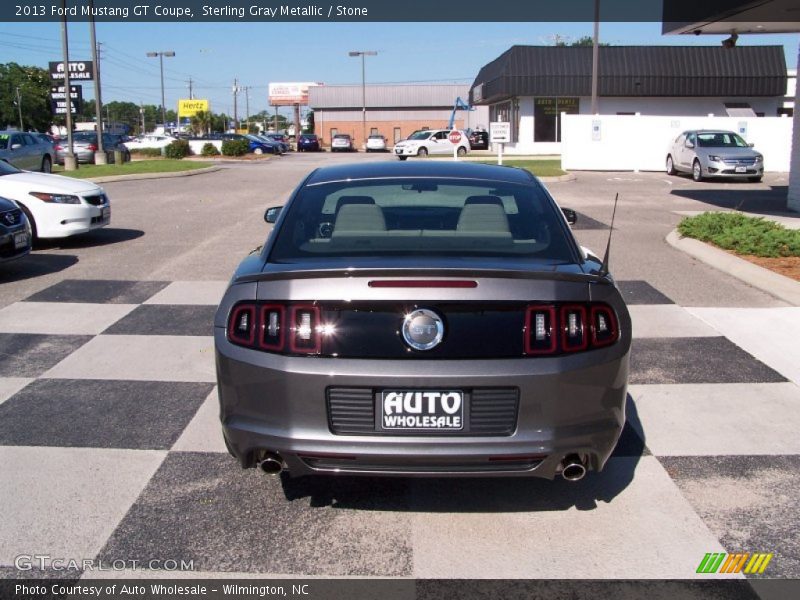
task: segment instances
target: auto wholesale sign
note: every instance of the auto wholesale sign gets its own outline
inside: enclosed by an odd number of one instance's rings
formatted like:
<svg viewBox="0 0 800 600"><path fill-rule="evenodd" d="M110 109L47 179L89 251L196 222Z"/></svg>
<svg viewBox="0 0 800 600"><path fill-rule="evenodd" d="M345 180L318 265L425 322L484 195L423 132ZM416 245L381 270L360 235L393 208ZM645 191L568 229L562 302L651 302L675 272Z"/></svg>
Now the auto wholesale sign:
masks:
<svg viewBox="0 0 800 600"><path fill-rule="evenodd" d="M91 81L94 77L92 61L69 61L69 76L71 81ZM60 62L49 62L50 78L55 81L64 81L64 61Z"/></svg>
<svg viewBox="0 0 800 600"><path fill-rule="evenodd" d="M178 102L178 118L190 118L194 116L199 112L209 112L209 101L206 99L180 99Z"/></svg>
<svg viewBox="0 0 800 600"><path fill-rule="evenodd" d="M271 106L307 105L309 100L309 88L315 86L324 84L313 82L300 82L298 83L270 83L268 90L268 99Z"/></svg>

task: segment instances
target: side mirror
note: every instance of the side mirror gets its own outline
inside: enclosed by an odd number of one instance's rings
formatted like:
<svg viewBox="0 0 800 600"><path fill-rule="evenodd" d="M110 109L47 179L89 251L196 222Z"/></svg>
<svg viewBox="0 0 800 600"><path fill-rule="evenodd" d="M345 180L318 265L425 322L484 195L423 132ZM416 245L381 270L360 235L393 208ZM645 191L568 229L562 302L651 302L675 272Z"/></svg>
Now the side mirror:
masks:
<svg viewBox="0 0 800 600"><path fill-rule="evenodd" d="M750 143L749 142L748 147L752 148L754 147L754 143Z"/></svg>
<svg viewBox="0 0 800 600"><path fill-rule="evenodd" d="M18 149L22 147L22 144L17 143L13 143L15 144L12 144L10 149L13 150L14 150Z"/></svg>
<svg viewBox="0 0 800 600"><path fill-rule="evenodd" d="M696 146L690 141L686 141L685 146L688 148L693 148Z"/></svg>
<svg viewBox="0 0 800 600"><path fill-rule="evenodd" d="M272 207L267 209L264 215L264 219L267 223L274 224L277 220L281 212L283 207L279 206L280 207Z"/></svg>
<svg viewBox="0 0 800 600"><path fill-rule="evenodd" d="M567 221L570 225L574 225L578 219L577 213L575 210L567 208L561 208L562 211Z"/></svg>

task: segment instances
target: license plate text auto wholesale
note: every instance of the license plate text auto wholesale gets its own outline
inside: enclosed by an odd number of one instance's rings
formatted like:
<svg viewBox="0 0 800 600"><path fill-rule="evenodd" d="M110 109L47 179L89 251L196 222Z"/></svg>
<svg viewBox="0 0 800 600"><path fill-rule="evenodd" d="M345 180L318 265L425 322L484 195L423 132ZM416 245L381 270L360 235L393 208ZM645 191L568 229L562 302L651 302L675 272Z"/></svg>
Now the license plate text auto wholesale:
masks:
<svg viewBox="0 0 800 600"><path fill-rule="evenodd" d="M463 429L463 391L430 391L388 390L382 392L382 429L397 430L440 430L457 431Z"/></svg>
<svg viewBox="0 0 800 600"><path fill-rule="evenodd" d="M14 245L15 249L23 248L28 245L28 236L26 232L22 232L14 234Z"/></svg>

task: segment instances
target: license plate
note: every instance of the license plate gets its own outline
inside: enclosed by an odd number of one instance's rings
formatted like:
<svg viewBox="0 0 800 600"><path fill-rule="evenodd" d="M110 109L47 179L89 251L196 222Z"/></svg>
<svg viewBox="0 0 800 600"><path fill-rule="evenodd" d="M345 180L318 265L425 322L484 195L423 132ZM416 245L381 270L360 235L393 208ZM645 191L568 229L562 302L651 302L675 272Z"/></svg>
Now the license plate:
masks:
<svg viewBox="0 0 800 600"><path fill-rule="evenodd" d="M381 421L383 430L444 431L458 431L463 429L464 392L460 391L424 390L387 390L382 392L381 399Z"/></svg>
<svg viewBox="0 0 800 600"><path fill-rule="evenodd" d="M744 166L738 166L735 168L735 172L738 173L745 173L747 172L747 168Z"/></svg>
<svg viewBox="0 0 800 600"><path fill-rule="evenodd" d="M28 241L28 236L26 232L14 233L14 245L15 249L19 249L27 246L29 242Z"/></svg>
<svg viewBox="0 0 800 600"><path fill-rule="evenodd" d="M102 210L102 220L105 221L110 219L110 207L104 207Z"/></svg>

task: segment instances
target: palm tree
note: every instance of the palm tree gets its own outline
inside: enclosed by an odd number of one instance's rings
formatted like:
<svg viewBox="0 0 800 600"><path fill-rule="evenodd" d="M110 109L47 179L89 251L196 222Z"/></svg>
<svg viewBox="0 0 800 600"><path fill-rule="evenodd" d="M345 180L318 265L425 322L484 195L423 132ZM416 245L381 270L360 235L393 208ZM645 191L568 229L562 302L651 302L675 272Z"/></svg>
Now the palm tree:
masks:
<svg viewBox="0 0 800 600"><path fill-rule="evenodd" d="M210 132L210 129L213 116L209 111L198 111L195 115L191 117L190 126L195 134L200 135Z"/></svg>

